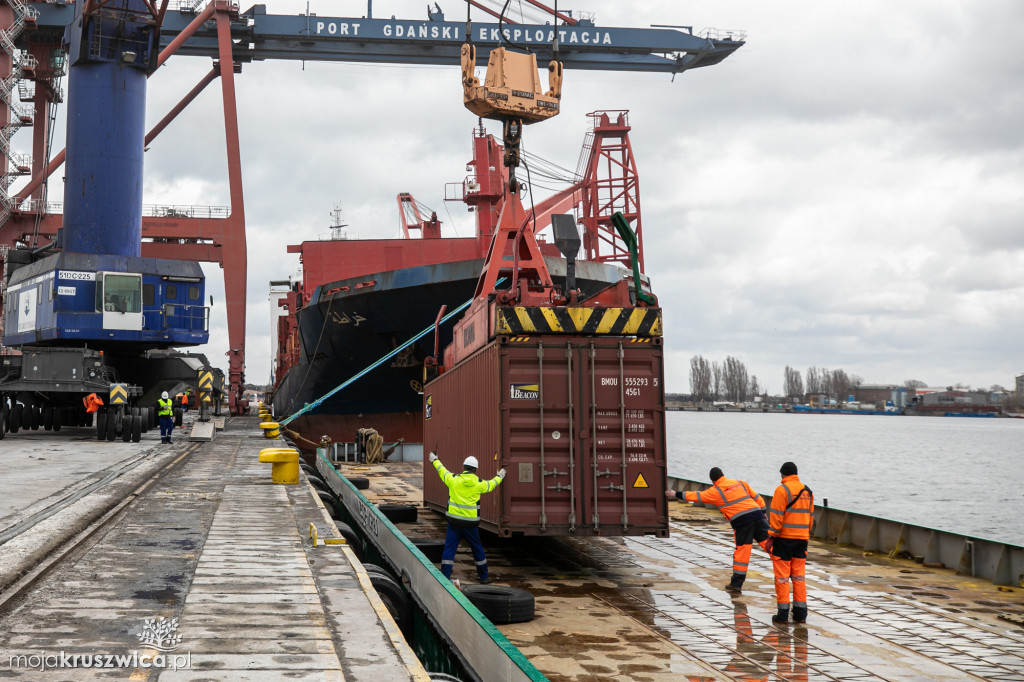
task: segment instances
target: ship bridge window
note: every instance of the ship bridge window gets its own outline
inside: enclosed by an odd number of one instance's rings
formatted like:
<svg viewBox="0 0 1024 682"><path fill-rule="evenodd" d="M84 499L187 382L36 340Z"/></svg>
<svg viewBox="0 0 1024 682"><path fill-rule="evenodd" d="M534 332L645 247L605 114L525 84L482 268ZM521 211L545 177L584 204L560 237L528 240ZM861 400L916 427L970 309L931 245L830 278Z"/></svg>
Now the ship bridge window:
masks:
<svg viewBox="0 0 1024 682"><path fill-rule="evenodd" d="M43 297L43 284L37 285L36 304L37 306L41 305Z"/></svg>
<svg viewBox="0 0 1024 682"><path fill-rule="evenodd" d="M155 302L155 286L152 284L143 284L142 294L143 306L153 306Z"/></svg>
<svg viewBox="0 0 1024 682"><path fill-rule="evenodd" d="M200 299L199 286L188 286L188 299L191 301L196 301Z"/></svg>
<svg viewBox="0 0 1024 682"><path fill-rule="evenodd" d="M177 289L177 285L167 284L165 292L165 297L169 299L176 299L178 295Z"/></svg>
<svg viewBox="0 0 1024 682"><path fill-rule="evenodd" d="M141 312L142 298L142 287L141 276L123 274L103 273L102 286L97 285L97 309L107 312L136 313Z"/></svg>

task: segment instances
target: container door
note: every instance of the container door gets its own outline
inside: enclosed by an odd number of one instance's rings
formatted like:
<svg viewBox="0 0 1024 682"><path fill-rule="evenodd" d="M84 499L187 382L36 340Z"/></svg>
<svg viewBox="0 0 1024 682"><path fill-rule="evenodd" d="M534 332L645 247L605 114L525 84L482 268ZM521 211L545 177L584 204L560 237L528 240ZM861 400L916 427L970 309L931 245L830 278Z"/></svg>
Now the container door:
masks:
<svg viewBox="0 0 1024 682"><path fill-rule="evenodd" d="M525 342L513 342L503 347L501 372L503 449L506 461L511 463L504 484L504 525L533 534L563 535L574 532L579 525L576 460L577 441L573 437L578 411L576 380L574 375L575 353L571 343L554 339L544 342L531 339Z"/></svg>
<svg viewBox="0 0 1024 682"><path fill-rule="evenodd" d="M660 344L630 339L592 339L578 345L579 414L578 469L580 473L579 516L589 533L610 535L667 534L667 509L664 494L667 484L664 432L663 356Z"/></svg>

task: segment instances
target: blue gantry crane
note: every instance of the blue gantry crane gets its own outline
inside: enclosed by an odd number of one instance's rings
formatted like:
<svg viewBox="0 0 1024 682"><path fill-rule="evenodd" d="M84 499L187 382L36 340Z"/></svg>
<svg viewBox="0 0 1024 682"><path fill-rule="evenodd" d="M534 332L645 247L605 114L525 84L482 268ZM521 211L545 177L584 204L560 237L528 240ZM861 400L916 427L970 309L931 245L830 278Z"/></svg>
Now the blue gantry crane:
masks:
<svg viewBox="0 0 1024 682"><path fill-rule="evenodd" d="M371 2L364 17L321 17L314 14L276 15L257 4L242 13L234 0L217 0L169 9L169 0L91 0L26 3L22 0L0 0L0 156L4 161L0 194L0 244L8 246L3 344L21 348L23 356L4 356L6 378L0 381L9 426L12 412L60 413L73 422L80 396L113 383L140 384L136 393L145 393L146 353L207 342L209 317L200 262L218 262L224 269L229 342L226 392L232 413L247 409L242 394L244 379L246 250L234 78L245 63L273 59L450 65L457 69L463 44L471 41L480 60L499 46L532 50L542 62L556 57L566 68L675 73L720 63L745 43L742 32L710 30L697 35L689 27L601 28L593 19L553 11L545 24L518 24L503 16L492 22L447 21L439 6L424 19L373 18ZM201 215L191 210L142 215L143 148L208 85L219 78L222 86L231 202L229 211ZM152 131L143 130L147 77L173 54L214 58L212 69ZM47 145L54 107L64 100L59 80L69 66L67 150L52 155ZM48 210L44 181L65 163L64 215ZM20 126L34 127L32 159L14 153L9 140ZM39 366L37 379L51 381L46 392L25 383ZM13 196L6 191L21 174L31 177ZM64 371L74 382L51 380ZM26 358L51 358L41 365Z"/></svg>

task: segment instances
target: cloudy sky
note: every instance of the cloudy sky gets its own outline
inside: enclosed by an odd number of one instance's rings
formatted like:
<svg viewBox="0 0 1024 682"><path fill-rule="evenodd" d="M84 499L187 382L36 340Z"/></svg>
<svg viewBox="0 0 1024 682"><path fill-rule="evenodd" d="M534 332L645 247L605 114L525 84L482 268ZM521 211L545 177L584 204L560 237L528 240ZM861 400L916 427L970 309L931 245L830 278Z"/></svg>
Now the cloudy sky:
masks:
<svg viewBox="0 0 1024 682"><path fill-rule="evenodd" d="M932 385L1010 386L1024 368L1024 54L1007 41L1024 26L1024 4L1016 0L866 0L856 3L738 0L624 3L601 0L572 6L595 13L598 26L686 25L746 30L748 43L722 64L677 75L565 71L562 114L548 123L527 128L524 148L562 166L574 168L591 110L630 109L632 143L640 170L647 271L664 308L668 391L687 392L690 357L738 357L770 392L781 391L784 366L841 368L873 384L918 379ZM463 108L458 67L417 67L268 61L247 65L237 78L249 257L247 381L266 382L270 371L268 280L288 277L298 266L285 245L327 235L332 206L340 201L351 237L397 237L396 192L407 191L439 212L448 235L470 236L472 213L443 201L444 183L463 179L475 117ZM152 146L146 157L145 203L228 205L219 87L211 87ZM209 58L175 58L150 79L148 119L157 121L210 67ZM376 1L374 16L425 19L424 1ZM311 10L322 16L364 16L365 3L311 1ZM207 352L216 363L227 349L226 319L218 306ZM305 2L267 0L269 13L304 12ZM223 302L220 270L210 265L211 290L218 304ZM440 2L449 19L464 17L464 4Z"/></svg>

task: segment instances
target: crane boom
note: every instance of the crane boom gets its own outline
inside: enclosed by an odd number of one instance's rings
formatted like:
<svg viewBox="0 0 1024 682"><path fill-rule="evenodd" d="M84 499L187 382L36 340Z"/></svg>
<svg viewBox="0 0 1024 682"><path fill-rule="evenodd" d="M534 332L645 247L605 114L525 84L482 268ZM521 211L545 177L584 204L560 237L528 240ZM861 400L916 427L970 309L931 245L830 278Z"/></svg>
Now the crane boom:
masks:
<svg viewBox="0 0 1024 682"><path fill-rule="evenodd" d="M315 61L344 61L430 65L458 65L461 46L466 41L465 22L347 17L323 17L311 14L295 15L268 15L265 5L257 4L231 22L234 61L243 62L276 59ZM687 29L601 27L581 24L573 25L548 25L473 23L471 39L481 60L489 58L491 49L508 43L533 50L541 64L553 59L551 45L557 34L559 48L558 59L569 69L675 73L719 63L744 44L742 31L700 36ZM203 27L184 43L177 54L215 57L219 54L215 28ZM39 11L38 26L58 28L72 23L73 5L32 4ZM161 28L160 47L165 47L194 20L194 12L168 10Z"/></svg>

